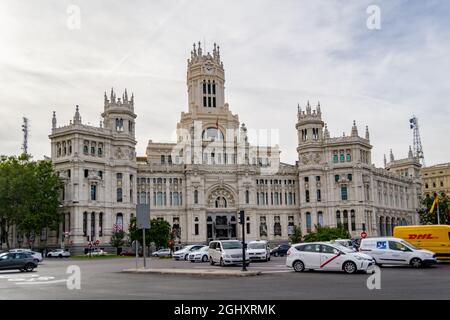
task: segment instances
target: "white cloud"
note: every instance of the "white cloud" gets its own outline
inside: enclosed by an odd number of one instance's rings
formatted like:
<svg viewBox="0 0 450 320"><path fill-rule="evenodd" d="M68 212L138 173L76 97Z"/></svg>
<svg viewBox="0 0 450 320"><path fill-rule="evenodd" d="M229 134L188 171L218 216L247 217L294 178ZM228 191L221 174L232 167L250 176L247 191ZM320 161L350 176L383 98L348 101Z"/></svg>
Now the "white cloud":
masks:
<svg viewBox="0 0 450 320"><path fill-rule="evenodd" d="M165 141L170 140L181 112L187 110L185 78L186 63L192 43L201 39L210 51L213 42L219 43L226 71L226 96L231 109L251 129L279 129L282 160L292 163L296 160L297 136L295 130L297 101L304 105L309 98L314 105L320 99L324 118L332 134L339 135L344 131L348 134L355 118L362 136L366 123L370 127L374 161L381 166L383 154L393 148L397 157L405 156L413 138L408 126L408 119L413 113L419 117L427 164L450 161L447 123L450 119L448 71L450 64L447 59L450 47L447 17L450 6L432 1L421 5L400 1L381 4L382 30L372 31L366 28L366 8L372 2L322 1L143 1L73 1L81 10L81 30L69 30L66 25L68 2L56 1L26 2L7 0L0 3L0 36L2 43L0 54L0 82L2 86L2 101L0 115L4 122L0 129L0 154L14 154L20 151L22 114L31 120L30 151L37 159L50 152L48 136L51 125L51 111L56 110L59 124L68 123L73 116L75 104L80 105L83 122L97 124L100 119L104 92L113 87L121 92L126 86L136 97L138 154L144 154L148 139Z"/></svg>

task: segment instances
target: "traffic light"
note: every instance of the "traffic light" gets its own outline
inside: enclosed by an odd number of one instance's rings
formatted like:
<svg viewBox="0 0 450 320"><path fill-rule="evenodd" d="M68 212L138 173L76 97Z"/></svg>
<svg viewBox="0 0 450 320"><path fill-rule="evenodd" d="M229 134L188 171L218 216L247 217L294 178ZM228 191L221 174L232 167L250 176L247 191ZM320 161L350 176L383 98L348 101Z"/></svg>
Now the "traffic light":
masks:
<svg viewBox="0 0 450 320"><path fill-rule="evenodd" d="M245 223L244 218L245 214L243 210L242 209L239 213L239 224L243 225Z"/></svg>

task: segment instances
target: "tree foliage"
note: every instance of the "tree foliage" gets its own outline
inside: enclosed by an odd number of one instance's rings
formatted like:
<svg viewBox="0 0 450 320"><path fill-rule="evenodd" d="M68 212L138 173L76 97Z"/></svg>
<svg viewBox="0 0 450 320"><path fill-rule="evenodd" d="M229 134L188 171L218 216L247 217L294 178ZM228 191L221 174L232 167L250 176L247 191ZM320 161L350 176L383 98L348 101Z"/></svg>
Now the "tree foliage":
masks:
<svg viewBox="0 0 450 320"><path fill-rule="evenodd" d="M304 236L304 241L307 242L324 241L328 241L338 239L343 239L350 238L350 236L349 231L342 227L332 227L322 226L318 225L315 232L308 233L308 234Z"/></svg>
<svg viewBox="0 0 450 320"><path fill-rule="evenodd" d="M122 230L118 230L113 233L110 240L111 246L116 248L116 255L118 251L118 248L123 246L125 244L125 240L124 239L126 235L124 231Z"/></svg>
<svg viewBox="0 0 450 320"><path fill-rule="evenodd" d="M299 243L301 242L303 237L302 234L301 228L298 226L294 225L293 232L293 233L290 237L290 241L293 243Z"/></svg>
<svg viewBox="0 0 450 320"><path fill-rule="evenodd" d="M170 232L171 226L167 221L158 219L152 219L150 223L151 229L145 229L146 245L148 246L153 242L157 248L167 247L170 236ZM135 217L131 219L129 227L129 232L128 236L130 241L138 240L142 245L143 241L143 234L141 229L137 229L136 223L136 219Z"/></svg>
<svg viewBox="0 0 450 320"><path fill-rule="evenodd" d="M422 205L418 212L419 214L420 222L422 225L431 224L437 224L437 208L434 209L433 213L429 213L431 207L434 200L434 195L432 198L428 195L422 199L421 205ZM450 224L450 197L444 194L440 194L438 197L439 215L441 225L442 224Z"/></svg>
<svg viewBox="0 0 450 320"><path fill-rule="evenodd" d="M10 244L8 235L12 226L15 225L19 233L26 235L28 237L33 234L39 236L44 228L48 228L51 230L56 230L61 220L61 216L58 211L59 203L59 196L62 185L49 160L31 161L30 155L22 155L18 157L10 157L2 156L0 159L0 225L2 237L9 249Z"/></svg>

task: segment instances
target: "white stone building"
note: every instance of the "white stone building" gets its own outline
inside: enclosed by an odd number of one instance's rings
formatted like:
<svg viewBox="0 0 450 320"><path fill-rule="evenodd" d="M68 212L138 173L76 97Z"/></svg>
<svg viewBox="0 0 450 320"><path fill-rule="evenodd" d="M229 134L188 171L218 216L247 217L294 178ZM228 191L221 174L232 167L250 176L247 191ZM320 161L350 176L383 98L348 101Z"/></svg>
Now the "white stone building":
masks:
<svg viewBox="0 0 450 320"><path fill-rule="evenodd" d="M272 242L287 242L294 226L299 224L304 234L314 230L317 224L328 226L344 225L352 235L358 235L364 228L369 235L390 234L394 225L416 223L420 191L419 162L411 157L401 162L391 161L386 169L375 168L371 161L371 146L367 127L364 137L360 137L355 122L348 136L331 138L323 119L320 104L313 110L308 101L305 112L297 108L298 160L295 164L280 163L278 146L268 147L251 146L247 140L247 129L231 111L225 99L225 74L218 47L214 46L213 52L204 54L199 43L191 52L187 72L188 106L177 124L177 143L160 143L149 141L145 156L136 157L134 98L125 92L119 99L114 91L104 100L103 125L95 127L82 124L78 106L73 121L68 125L58 128L54 114L52 132L50 136L52 151L51 158L65 185L61 211L66 215L59 237L66 231L70 234L64 241L74 249L85 247L89 241L99 240L102 245L107 246L114 225L126 229L138 203L150 203L152 218L166 219L172 226L178 243L203 243L220 238L241 238L237 212L245 209L246 219L245 224L246 240L266 239Z"/></svg>

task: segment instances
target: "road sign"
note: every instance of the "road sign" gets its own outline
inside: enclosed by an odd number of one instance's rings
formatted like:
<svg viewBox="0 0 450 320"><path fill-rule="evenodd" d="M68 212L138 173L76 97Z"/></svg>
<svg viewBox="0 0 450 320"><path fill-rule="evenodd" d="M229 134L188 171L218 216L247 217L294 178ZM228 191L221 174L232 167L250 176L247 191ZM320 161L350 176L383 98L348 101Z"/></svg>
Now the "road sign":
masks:
<svg viewBox="0 0 450 320"><path fill-rule="evenodd" d="M138 229L150 229L150 208L149 204L138 204L136 207L136 225Z"/></svg>
<svg viewBox="0 0 450 320"><path fill-rule="evenodd" d="M361 238L366 238L367 236L367 232L364 231L360 233Z"/></svg>

